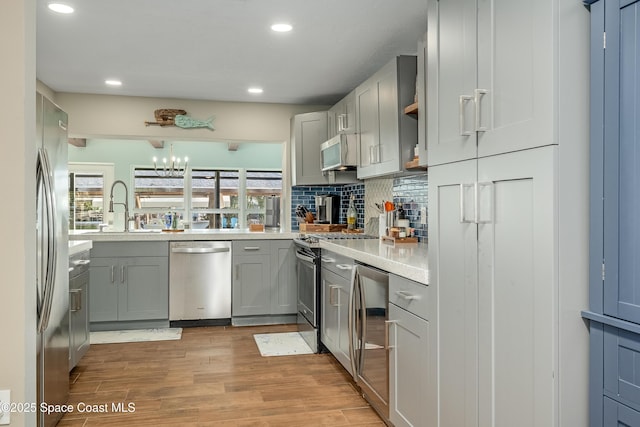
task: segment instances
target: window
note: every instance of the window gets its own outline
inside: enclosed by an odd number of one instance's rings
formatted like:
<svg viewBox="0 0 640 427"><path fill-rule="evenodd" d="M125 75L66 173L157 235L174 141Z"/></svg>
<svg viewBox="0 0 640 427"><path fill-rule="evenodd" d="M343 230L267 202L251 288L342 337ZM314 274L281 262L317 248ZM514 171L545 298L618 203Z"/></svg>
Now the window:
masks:
<svg viewBox="0 0 640 427"><path fill-rule="evenodd" d="M107 197L107 192L113 182L114 168L113 164L81 163L69 163L69 230L92 229L98 229L100 224L104 222L105 197Z"/></svg>
<svg viewBox="0 0 640 427"><path fill-rule="evenodd" d="M183 221L188 217L191 227L198 229L245 228L253 219L263 223L265 218L265 204L266 196L280 194L282 189L282 171L261 171L231 170L196 168L190 171L185 178L168 178L158 177L153 169L134 168L135 193L135 215L147 225L162 219L167 211L177 212Z"/></svg>
<svg viewBox="0 0 640 427"><path fill-rule="evenodd" d="M276 171L272 172L268 171L247 171L246 176L246 223L249 224L252 220L256 220L260 223L264 223L266 210L266 197L273 195L281 195L282 189L282 171Z"/></svg>

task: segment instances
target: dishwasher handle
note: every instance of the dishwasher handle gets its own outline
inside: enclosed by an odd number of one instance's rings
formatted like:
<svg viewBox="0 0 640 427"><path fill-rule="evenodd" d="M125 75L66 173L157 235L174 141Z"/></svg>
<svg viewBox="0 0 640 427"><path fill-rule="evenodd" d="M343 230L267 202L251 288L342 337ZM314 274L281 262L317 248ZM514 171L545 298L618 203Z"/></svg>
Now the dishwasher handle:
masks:
<svg viewBox="0 0 640 427"><path fill-rule="evenodd" d="M222 248L218 248L196 247L181 247L177 248L171 248L172 253L200 254L221 253L230 252L230 248L226 247Z"/></svg>

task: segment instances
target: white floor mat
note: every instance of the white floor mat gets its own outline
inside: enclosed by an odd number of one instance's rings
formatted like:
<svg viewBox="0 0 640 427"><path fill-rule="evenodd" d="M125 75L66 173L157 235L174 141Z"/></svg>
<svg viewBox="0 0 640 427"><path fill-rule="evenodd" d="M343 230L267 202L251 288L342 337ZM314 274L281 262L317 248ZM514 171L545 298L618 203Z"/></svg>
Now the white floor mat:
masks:
<svg viewBox="0 0 640 427"><path fill-rule="evenodd" d="M111 331L98 331L90 333L90 343L95 344L118 343L152 341L175 340L181 340L182 328L163 328L161 329L147 329L133 330Z"/></svg>
<svg viewBox="0 0 640 427"><path fill-rule="evenodd" d="M298 332L291 332L287 333L259 334L254 334L255 341L262 356L279 356L305 354L312 354L313 352Z"/></svg>

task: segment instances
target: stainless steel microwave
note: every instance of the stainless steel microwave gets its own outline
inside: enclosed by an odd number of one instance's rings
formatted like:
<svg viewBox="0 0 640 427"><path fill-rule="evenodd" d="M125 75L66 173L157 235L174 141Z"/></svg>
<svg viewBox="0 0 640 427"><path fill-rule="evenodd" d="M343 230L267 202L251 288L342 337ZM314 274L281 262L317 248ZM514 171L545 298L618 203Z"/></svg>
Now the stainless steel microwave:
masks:
<svg viewBox="0 0 640 427"><path fill-rule="evenodd" d="M322 171L341 170L352 170L356 168L357 164L357 157L356 146L357 140L355 134L339 134L334 137L321 144L320 148L321 152L321 159Z"/></svg>

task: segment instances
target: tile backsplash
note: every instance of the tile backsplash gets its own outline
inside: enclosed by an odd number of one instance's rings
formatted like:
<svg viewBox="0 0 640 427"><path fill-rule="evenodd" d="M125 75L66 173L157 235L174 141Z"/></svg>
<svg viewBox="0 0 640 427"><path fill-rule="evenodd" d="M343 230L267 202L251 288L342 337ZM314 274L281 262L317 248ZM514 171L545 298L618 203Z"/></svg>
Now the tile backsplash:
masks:
<svg viewBox="0 0 640 427"><path fill-rule="evenodd" d="M349 202L350 195L354 193L356 208L358 212L357 227L364 228L367 234L378 234L378 213L374 203L380 203L384 200L391 200L396 204L401 203L410 221L410 226L415 229L415 235L423 242L427 242L427 225L420 224L421 208L427 208L428 174L424 173L396 178L378 178L365 180L363 183L331 186L297 186L292 188L291 195L291 203L292 231L299 231L298 222L295 215L295 207L301 203L315 214L315 195L328 194L340 195L341 201L340 223L346 223L346 212Z"/></svg>
<svg viewBox="0 0 640 427"><path fill-rule="evenodd" d="M350 195L353 193L355 197L355 204L358 215L356 226L361 229L364 225L364 220L365 216L364 207L364 184L354 184L330 186L296 186L292 187L291 196L291 218L291 231L298 231L299 227L295 212L295 208L299 205L303 205L313 213L315 218L317 216L315 206L315 195L340 195L340 223L346 223L346 213L349 203Z"/></svg>

